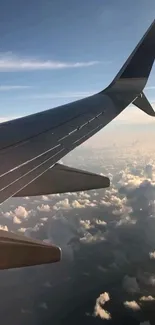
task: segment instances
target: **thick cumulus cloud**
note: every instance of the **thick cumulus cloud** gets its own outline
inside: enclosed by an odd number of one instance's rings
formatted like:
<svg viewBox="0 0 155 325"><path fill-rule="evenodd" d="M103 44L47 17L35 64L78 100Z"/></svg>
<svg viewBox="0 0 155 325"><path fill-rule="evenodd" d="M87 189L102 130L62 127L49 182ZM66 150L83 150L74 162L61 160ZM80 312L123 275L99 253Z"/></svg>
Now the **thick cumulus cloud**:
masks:
<svg viewBox="0 0 155 325"><path fill-rule="evenodd" d="M46 204L42 204L42 205L37 207L38 210L44 212L50 212L50 210L51 210L49 205L48 204L44 205Z"/></svg>
<svg viewBox="0 0 155 325"><path fill-rule="evenodd" d="M155 251L153 252L151 252L149 253L150 259L155 259Z"/></svg>
<svg viewBox="0 0 155 325"><path fill-rule="evenodd" d="M8 227L6 226L4 226L0 225L0 230L7 231L8 231Z"/></svg>
<svg viewBox="0 0 155 325"><path fill-rule="evenodd" d="M106 291L105 293L101 294L100 295L96 300L96 303L94 309L94 316L99 317L104 320L110 320L111 318L111 316L109 312L102 307L106 304L104 303L108 302L110 299L109 295Z"/></svg>
<svg viewBox="0 0 155 325"><path fill-rule="evenodd" d="M13 210L15 211L11 211L4 213L4 216L11 219L12 218L25 219L29 217L31 213L31 209L30 211L28 210L23 206L18 206L18 207Z"/></svg>
<svg viewBox="0 0 155 325"><path fill-rule="evenodd" d="M154 301L155 299L154 297L153 299L153 297L149 295L150 296L142 296L140 299L140 301Z"/></svg>
<svg viewBox="0 0 155 325"><path fill-rule="evenodd" d="M134 311L139 311L140 309L140 307L136 301L127 301L125 302L124 303L125 307L133 310Z"/></svg>
<svg viewBox="0 0 155 325"><path fill-rule="evenodd" d="M138 324L148 322L152 325L154 321L153 317L155 290L155 209L154 202L155 198L154 165L150 163L133 162L133 158L123 165L119 162L115 165L111 161L111 156L107 163L103 159L102 170L99 166L97 171L106 174L111 174L111 188L102 190L44 196L37 198L21 199L11 210L6 207L1 216L1 225L10 230L14 230L26 235L59 245L62 249L62 263L55 265L38 267L16 272L9 271L9 277L5 276L7 280L11 282L11 275L14 282L18 272L18 286L22 286L23 296L20 303L21 310L28 310L29 319L26 324L37 324L35 318L44 320L44 323L65 324L72 324L76 321L89 324L90 319L94 324L100 321L116 324ZM25 290L22 283L23 278L31 293L31 301L33 300L35 308L24 298ZM43 301L48 308L41 308ZM23 319L21 315L21 324ZM83 166L83 159L81 165Z"/></svg>
<svg viewBox="0 0 155 325"><path fill-rule="evenodd" d="M53 208L55 210L63 209L67 209L67 210L71 208L69 201L68 197L67 199L66 197L65 199L56 203Z"/></svg>

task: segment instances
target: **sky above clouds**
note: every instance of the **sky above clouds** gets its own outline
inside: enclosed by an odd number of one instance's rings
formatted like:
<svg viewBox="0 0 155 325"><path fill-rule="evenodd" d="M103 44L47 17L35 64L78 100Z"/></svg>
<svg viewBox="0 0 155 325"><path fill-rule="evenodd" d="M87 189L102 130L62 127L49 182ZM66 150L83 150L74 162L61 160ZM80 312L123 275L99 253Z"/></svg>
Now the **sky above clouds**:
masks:
<svg viewBox="0 0 155 325"><path fill-rule="evenodd" d="M115 2L111 0L98 1L90 0L89 5L81 0L74 2L70 0L65 1L61 0L57 1L40 0L40 1L27 2L15 0L13 2L1 0L0 25L0 36L1 40L0 51L0 94L1 98L0 109L0 115L1 121L15 117L21 116L39 111L63 104L89 95L103 89L111 81L146 30L153 20L154 16L155 5L154 0L140 0L127 2L122 0ZM151 101L155 101L155 69L153 69L147 86L146 93ZM135 109L131 110L135 115ZM124 119L128 119L127 115Z"/></svg>

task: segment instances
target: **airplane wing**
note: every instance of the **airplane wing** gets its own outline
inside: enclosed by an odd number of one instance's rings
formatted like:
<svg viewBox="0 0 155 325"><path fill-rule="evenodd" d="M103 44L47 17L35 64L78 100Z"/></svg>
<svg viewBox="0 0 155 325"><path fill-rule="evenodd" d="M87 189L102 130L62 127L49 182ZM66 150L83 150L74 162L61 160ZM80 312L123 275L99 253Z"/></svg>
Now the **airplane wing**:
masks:
<svg viewBox="0 0 155 325"><path fill-rule="evenodd" d="M61 257L61 250L59 247L37 240L32 239L9 232L0 230L0 269L6 269L22 267L37 265L42 264L54 263L60 261Z"/></svg>
<svg viewBox="0 0 155 325"><path fill-rule="evenodd" d="M70 151L84 142L110 122L128 106L132 102L136 99L143 90L147 80L153 64L155 56L155 20L135 49L111 85L104 91L84 99L42 112L0 124L0 204L10 197L14 196L27 186L40 177L51 167Z"/></svg>
<svg viewBox="0 0 155 325"><path fill-rule="evenodd" d="M155 57L155 21L154 21L110 85L105 89L97 94L75 102L42 112L0 124L0 204L12 196L47 194L70 191L76 191L86 189L96 188L109 186L109 180L103 177L70 168L65 166L55 165L62 157L88 139L119 115L131 102L151 116L155 116L155 113L143 93L143 91L150 73ZM54 246L15 235L15 234L0 232L0 269L32 265L55 262L61 259L61 252L59 248Z"/></svg>
<svg viewBox="0 0 155 325"><path fill-rule="evenodd" d="M80 104L76 103L77 108L72 107L72 104L67 111L65 106L59 110L51 109L48 113L32 116L2 124L0 128L0 140L2 138L0 152L0 203L19 192L22 189L40 176L70 151L83 142L102 128L104 123L103 113L101 108L96 111L96 107L90 109L91 103L91 98L90 101L90 106L86 107L85 111L78 115ZM64 121L61 123L62 118Z"/></svg>
<svg viewBox="0 0 155 325"><path fill-rule="evenodd" d="M110 182L109 178L99 175L78 169L73 168L57 163L54 167L49 169L42 175L30 184L21 190L21 191L13 196L17 197L31 196L46 195L58 193L75 192L83 190L89 190L110 187Z"/></svg>

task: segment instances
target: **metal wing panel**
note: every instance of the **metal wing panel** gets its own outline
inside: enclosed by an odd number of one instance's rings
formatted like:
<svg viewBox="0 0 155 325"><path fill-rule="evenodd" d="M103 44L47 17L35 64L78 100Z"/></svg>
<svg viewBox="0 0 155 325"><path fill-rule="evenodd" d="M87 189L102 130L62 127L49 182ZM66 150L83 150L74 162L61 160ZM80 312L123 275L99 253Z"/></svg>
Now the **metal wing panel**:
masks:
<svg viewBox="0 0 155 325"><path fill-rule="evenodd" d="M1 203L8 198L14 195L27 185L40 176L65 155L79 145L98 131L113 118L115 117L116 113L112 106L109 105L108 110L108 114L104 114L105 109L103 103L103 95L100 95L100 106L99 104L100 112L98 113L94 112L94 115L88 113L88 120L84 119L85 120L81 119L81 125L73 132L67 133L65 137L61 138L56 142L57 146L44 153L38 157L21 165L8 173L0 177L0 203ZM58 136L61 134L61 127L58 127L56 131ZM3 152L3 157L6 157ZM99 100L96 101L99 102ZM77 126L77 120L76 123ZM38 144L39 147L39 141Z"/></svg>
<svg viewBox="0 0 155 325"><path fill-rule="evenodd" d="M64 108L62 105L61 110L58 106L58 110L60 113L59 120L59 124L54 130L53 125L52 110L50 111L51 125L51 129L45 132L39 133L34 137L25 139L24 141L17 142L12 145L8 146L0 151L0 176L12 169L30 160L30 159L34 159L39 155L56 146L58 141L69 135L85 123L86 123L96 116L102 111L103 107L104 101L106 97L102 95L92 97L92 102L89 97L87 102L85 99L81 104L83 104L83 113L79 115L77 113L79 112L74 112L74 118L70 119L73 114L75 103L69 104L69 108L68 115L64 124L61 123ZM9 136L11 144L11 138L13 142L14 141L13 122L4 126L0 128L0 139L5 143ZM16 127L19 131L19 135L22 139L23 130L21 128L21 119L19 122L19 127L17 121L19 120L14 120ZM37 119L34 124L34 128L37 129ZM34 117L32 115L32 120L30 124L31 128ZM53 114L54 116L55 109L53 109ZM27 118L23 118L23 122L24 120ZM5 133L7 129L7 134Z"/></svg>
<svg viewBox="0 0 155 325"><path fill-rule="evenodd" d="M22 177L18 179L14 182L10 184L10 182L7 187L3 188L0 192L0 203L4 202L5 200L9 198L15 194L20 190L30 183L38 177L40 176L56 162L54 161L56 161L60 160L62 156L64 156L65 152L64 154L61 153L65 151L64 150L62 147L57 153L52 156L51 156L44 162L31 171L31 170L26 174ZM9 178L7 181L9 182Z"/></svg>
<svg viewBox="0 0 155 325"><path fill-rule="evenodd" d="M79 126L88 121L95 115L89 113L84 115L77 117L73 120L65 123L65 125L56 127L57 128L38 135L33 138L16 145L7 148L0 152L0 174L2 175L6 173L15 168L24 164L30 160L35 159L40 155L46 153L46 151L50 150L60 143L61 139L62 139L70 134L74 131L76 131Z"/></svg>
<svg viewBox="0 0 155 325"><path fill-rule="evenodd" d="M30 141L34 137L61 126L63 130L63 127L68 122L72 122L76 117L83 116L83 118L85 114L93 114L97 113L98 108L101 109L99 105L104 96L101 97L97 95L94 95L81 100L58 107L51 109L35 114L30 115L25 117L2 123L0 125L0 150L19 144L30 139Z"/></svg>

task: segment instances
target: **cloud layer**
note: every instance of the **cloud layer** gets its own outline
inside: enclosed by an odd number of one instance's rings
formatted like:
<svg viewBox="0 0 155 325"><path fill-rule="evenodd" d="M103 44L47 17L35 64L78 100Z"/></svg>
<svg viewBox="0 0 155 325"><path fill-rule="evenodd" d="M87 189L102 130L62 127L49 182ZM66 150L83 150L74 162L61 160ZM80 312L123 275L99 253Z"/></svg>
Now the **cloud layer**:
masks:
<svg viewBox="0 0 155 325"><path fill-rule="evenodd" d="M31 86L17 85L0 85L0 92L6 91L19 90L29 89L30 87Z"/></svg>
<svg viewBox="0 0 155 325"><path fill-rule="evenodd" d="M42 70L57 70L71 68L79 68L88 67L96 65L100 63L99 61L95 61L77 62L67 62L51 60L42 60L31 58L25 58L18 56L14 55L11 53L1 53L0 56L0 72L17 71L21 71Z"/></svg>
<svg viewBox="0 0 155 325"><path fill-rule="evenodd" d="M154 324L155 290L154 252L155 248L155 165L150 160L150 155L144 157L139 150L134 157L132 146L127 157L126 149L111 147L104 151L104 158L102 150L93 149L93 160L90 159L92 151L79 149L75 159L72 153L63 162L68 159L71 164L79 164L78 167L109 175L111 179L111 188L103 190L52 195L33 198L17 199L12 199L4 204L1 213L0 223L4 230L11 230L61 246L63 259L59 264L26 269L5 273L5 281L0 275L0 282L5 288L5 294L3 294L3 300L10 312L6 317L12 319L13 313L15 320L20 319L20 323L35 324L40 318L47 324L57 324L69 325L75 322L79 323L90 324L90 317L93 324L98 324L99 321L117 324L138 324L150 321ZM7 300L8 294L14 305L14 313ZM9 289L16 283L17 290L13 292ZM19 308L22 312L19 317Z"/></svg>

